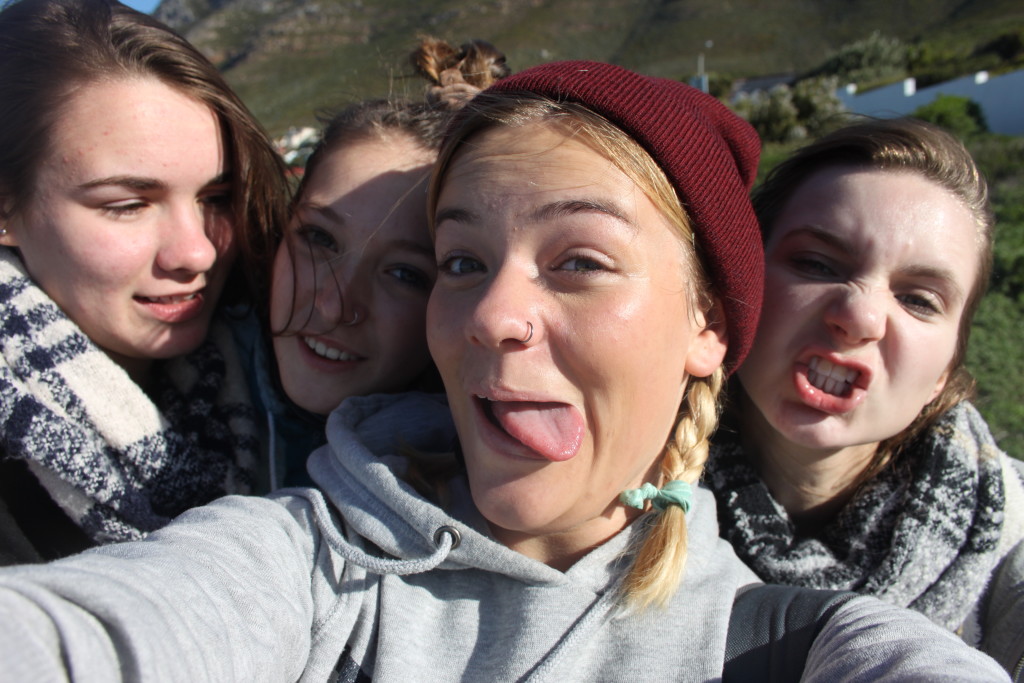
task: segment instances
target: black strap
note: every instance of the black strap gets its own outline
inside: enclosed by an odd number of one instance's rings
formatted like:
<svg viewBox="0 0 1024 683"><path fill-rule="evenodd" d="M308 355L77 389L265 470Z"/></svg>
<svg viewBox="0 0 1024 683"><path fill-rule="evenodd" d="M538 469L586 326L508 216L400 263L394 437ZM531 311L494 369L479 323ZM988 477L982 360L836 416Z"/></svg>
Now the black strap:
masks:
<svg viewBox="0 0 1024 683"><path fill-rule="evenodd" d="M816 590L792 586L772 585L757 585L740 591L736 596L730 618L722 683L757 681L784 683L799 681L804 671L807 655L813 642L825 624L841 606L857 594L846 591Z"/></svg>

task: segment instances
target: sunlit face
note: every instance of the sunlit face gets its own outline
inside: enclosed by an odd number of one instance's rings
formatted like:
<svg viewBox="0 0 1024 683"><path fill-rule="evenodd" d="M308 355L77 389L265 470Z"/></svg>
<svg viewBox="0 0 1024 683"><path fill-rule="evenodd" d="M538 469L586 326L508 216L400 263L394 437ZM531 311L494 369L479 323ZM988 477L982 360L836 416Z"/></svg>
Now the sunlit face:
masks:
<svg viewBox="0 0 1024 683"><path fill-rule="evenodd" d="M234 256L230 202L231 190L220 127L211 109L152 78L92 83L79 89L66 101L38 173L33 194L23 209L6 224L8 231L0 243L18 248L31 276L87 335L139 380L143 378L152 359L173 357L194 350L204 339Z"/></svg>
<svg viewBox="0 0 1024 683"><path fill-rule="evenodd" d="M271 322L275 335L273 343L283 387L294 403L315 413L327 414L348 396L405 390L431 363L425 340L425 314L428 294L435 278L436 266L426 220L426 179L435 155L404 134L393 134L385 138L375 137L342 146L323 159L308 180L275 259L271 303Z"/></svg>
<svg viewBox="0 0 1024 683"><path fill-rule="evenodd" d="M520 128L495 128L474 137L454 159L436 205L436 250L439 272L428 310L428 340L446 387L466 462L473 498L499 541L557 566L571 552L602 542L622 528L631 516L616 500L621 491L648 481L672 428L688 375L709 375L722 360L726 349L716 333L702 329L704 315L688 307L691 284L681 241L667 219L623 172L588 146L548 124L534 123Z"/></svg>
<svg viewBox="0 0 1024 683"><path fill-rule="evenodd" d="M778 439L807 448L833 450L874 444L902 431L943 388L957 342L958 328L967 298L978 273L980 239L970 212L950 192L914 173L856 169L842 166L823 169L806 180L786 203L766 244L767 272L764 307L755 344L739 375L748 395Z"/></svg>

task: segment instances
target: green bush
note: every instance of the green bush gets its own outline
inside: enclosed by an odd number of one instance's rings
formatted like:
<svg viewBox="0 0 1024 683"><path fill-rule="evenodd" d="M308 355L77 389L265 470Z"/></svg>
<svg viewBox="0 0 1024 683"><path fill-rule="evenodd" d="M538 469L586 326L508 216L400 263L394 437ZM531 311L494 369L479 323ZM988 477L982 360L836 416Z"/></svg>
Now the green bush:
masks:
<svg viewBox="0 0 1024 683"><path fill-rule="evenodd" d="M799 141L821 135L830 123L845 110L835 93L837 81L834 77L818 77L799 81L794 86L778 85L768 92L758 92L740 99L735 105L735 110L756 129L763 142L773 142L782 143Z"/></svg>
<svg viewBox="0 0 1024 683"><path fill-rule="evenodd" d="M976 102L964 96L948 95L941 94L930 103L917 108L911 115L916 118L930 122L940 126L961 138L968 138L973 137L988 130L982 110Z"/></svg>
<svg viewBox="0 0 1024 683"><path fill-rule="evenodd" d="M874 31L869 37L843 46L811 74L815 76L835 76L843 82L855 82L861 84L883 82L900 79L907 75L911 54L911 50L897 38L884 36L878 31Z"/></svg>

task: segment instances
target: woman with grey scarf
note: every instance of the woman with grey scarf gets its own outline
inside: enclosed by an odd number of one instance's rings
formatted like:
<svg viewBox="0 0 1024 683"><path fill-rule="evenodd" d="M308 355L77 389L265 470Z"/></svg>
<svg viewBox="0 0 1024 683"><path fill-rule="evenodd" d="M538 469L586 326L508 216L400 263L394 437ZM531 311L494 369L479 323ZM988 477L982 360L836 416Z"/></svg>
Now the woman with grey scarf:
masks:
<svg viewBox="0 0 1024 683"><path fill-rule="evenodd" d="M916 120L865 121L839 130L798 151L775 170L753 196L766 247L765 303L754 347L734 386L731 419L716 437L705 480L718 499L721 533L764 581L819 588L850 589L917 610L994 656L1019 679L1024 662L1024 493L1020 463L1000 451L982 418L966 400L974 385L963 365L971 323L991 271L993 222L985 182L963 145L945 132Z"/></svg>

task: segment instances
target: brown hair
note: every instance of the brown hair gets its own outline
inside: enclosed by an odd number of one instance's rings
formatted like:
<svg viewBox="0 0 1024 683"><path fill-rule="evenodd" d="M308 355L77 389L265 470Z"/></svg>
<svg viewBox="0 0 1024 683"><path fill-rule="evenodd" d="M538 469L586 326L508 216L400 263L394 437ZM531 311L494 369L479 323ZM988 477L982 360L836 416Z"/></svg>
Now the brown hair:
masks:
<svg viewBox="0 0 1024 683"><path fill-rule="evenodd" d="M988 201L987 185L970 154L958 139L936 126L916 119L903 118L883 120L864 120L837 130L804 147L774 168L753 194L753 202L765 239L771 234L777 217L802 183L824 168L845 165L874 169L918 174L948 191L966 207L974 219L979 245L979 267L977 277L968 295L959 326L957 346L949 367L949 378L940 394L928 404L906 429L881 443L871 473L885 464L895 452L934 422L942 413L972 394L975 382L964 366L973 317L987 288L992 271L994 218Z"/></svg>
<svg viewBox="0 0 1024 683"><path fill-rule="evenodd" d="M410 60L417 73L427 79L432 86L448 86L450 79L460 80L479 90L484 89L496 81L510 75L511 71L507 64L505 55L488 42L474 39L464 43L457 49L445 41L430 37L422 37L418 47L410 56Z"/></svg>
<svg viewBox="0 0 1024 683"><path fill-rule="evenodd" d="M0 160L0 219L17 211L33 196L39 165L48 152L53 129L62 114L64 104L75 91L91 83L124 78L151 77L210 107L219 121L230 166L235 237L241 247L243 263L239 264L257 301L265 300L276 232L282 227L288 198L283 164L259 123L207 59L183 38L155 19L112 0L19 0L0 11ZM237 269L231 294L238 296Z"/></svg>

